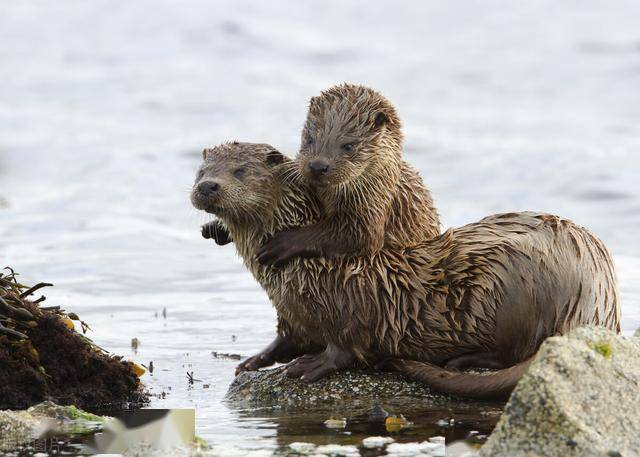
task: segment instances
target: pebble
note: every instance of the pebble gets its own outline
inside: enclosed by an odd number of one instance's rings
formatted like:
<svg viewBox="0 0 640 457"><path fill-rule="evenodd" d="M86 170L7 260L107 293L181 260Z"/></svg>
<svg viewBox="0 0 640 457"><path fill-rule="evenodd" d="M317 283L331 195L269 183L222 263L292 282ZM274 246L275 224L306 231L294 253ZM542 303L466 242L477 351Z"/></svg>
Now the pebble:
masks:
<svg viewBox="0 0 640 457"><path fill-rule="evenodd" d="M339 429L343 429L347 426L347 422L345 418L331 418L327 420L324 423L327 428Z"/></svg>
<svg viewBox="0 0 640 457"><path fill-rule="evenodd" d="M417 457L421 456L442 457L446 456L444 443L434 443L427 441L420 443L393 443L386 447L387 456L402 457Z"/></svg>
<svg viewBox="0 0 640 457"><path fill-rule="evenodd" d="M301 442L296 442L289 444L290 449L295 452L299 454L304 454L302 455L311 454L315 449L315 445L311 443Z"/></svg>
<svg viewBox="0 0 640 457"><path fill-rule="evenodd" d="M352 457L359 457L360 454L356 446L350 445L342 445L330 444L317 447L315 452L319 455L329 456Z"/></svg>
<svg viewBox="0 0 640 457"><path fill-rule="evenodd" d="M394 442L394 439L390 437L375 436L373 437L368 437L363 440L363 447L368 448L379 448Z"/></svg>

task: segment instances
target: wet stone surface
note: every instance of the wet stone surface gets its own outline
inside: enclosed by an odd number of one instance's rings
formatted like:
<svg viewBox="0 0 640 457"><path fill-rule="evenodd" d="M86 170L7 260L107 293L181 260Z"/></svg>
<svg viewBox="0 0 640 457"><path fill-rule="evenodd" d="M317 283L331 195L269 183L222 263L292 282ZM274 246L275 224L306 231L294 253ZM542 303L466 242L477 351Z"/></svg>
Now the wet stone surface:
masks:
<svg viewBox="0 0 640 457"><path fill-rule="evenodd" d="M350 401L381 401L401 398L418 400L441 406L451 402L460 402L452 397L435 393L424 385L410 380L396 373L387 373L363 371L346 371L333 374L314 383L308 383L287 377L279 368L266 370L240 373L230 386L226 396L226 401L256 406L311 406L317 404Z"/></svg>

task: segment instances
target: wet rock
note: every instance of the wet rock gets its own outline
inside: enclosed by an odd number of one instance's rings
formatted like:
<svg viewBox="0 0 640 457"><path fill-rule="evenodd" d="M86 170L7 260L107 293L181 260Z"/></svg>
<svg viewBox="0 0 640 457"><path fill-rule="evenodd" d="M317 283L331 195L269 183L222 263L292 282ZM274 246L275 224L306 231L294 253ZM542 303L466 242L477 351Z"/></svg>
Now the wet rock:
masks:
<svg viewBox="0 0 640 457"><path fill-rule="evenodd" d="M76 433L81 434L98 430L104 418L83 411L73 406L60 406L50 402L44 402L26 410L20 411L5 410L0 412L0 452L6 452L11 451L22 445L49 433Z"/></svg>
<svg viewBox="0 0 640 457"><path fill-rule="evenodd" d="M420 457L422 456L445 457L446 453L444 443L435 443L428 441L423 442L409 443L392 443L387 446L386 451L388 456L407 457L414 457L412 456Z"/></svg>
<svg viewBox="0 0 640 457"><path fill-rule="evenodd" d="M367 449L381 448L389 444L394 442L394 439L390 437L376 436L363 439L362 446Z"/></svg>
<svg viewBox="0 0 640 457"><path fill-rule="evenodd" d="M400 398L417 399L435 404L445 404L452 398L431 392L425 385L407 379L395 373L360 371L345 371L333 374L314 383L306 383L297 379L289 378L278 369L240 373L230 386L226 396L227 401L259 406L300 406L327 403L385 400L396 400Z"/></svg>
<svg viewBox="0 0 640 457"><path fill-rule="evenodd" d="M638 398L640 390L640 339L623 337L603 328L588 327L576 330L565 336L549 338L541 347L535 361L514 391L496 428L480 452L480 456L545 456L549 457L635 455L640 447L640 402Z"/></svg>
<svg viewBox="0 0 640 457"><path fill-rule="evenodd" d="M368 421L372 423L384 423L386 419L390 414L379 405L376 405L368 411Z"/></svg>
<svg viewBox="0 0 640 457"><path fill-rule="evenodd" d="M0 411L0 452L5 452L10 451L22 444L31 441L37 437L37 431L38 421L25 411L13 412L15 411Z"/></svg>

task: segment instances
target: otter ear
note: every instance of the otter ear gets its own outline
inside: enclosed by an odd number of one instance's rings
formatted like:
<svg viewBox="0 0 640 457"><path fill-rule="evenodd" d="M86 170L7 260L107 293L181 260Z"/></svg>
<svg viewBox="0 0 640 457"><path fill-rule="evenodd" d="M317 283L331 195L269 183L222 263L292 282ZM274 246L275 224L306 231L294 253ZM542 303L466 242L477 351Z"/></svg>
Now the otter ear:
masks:
<svg viewBox="0 0 640 457"><path fill-rule="evenodd" d="M386 113L382 112L378 112L375 116L373 126L374 124L374 129L378 129L384 125L388 124L390 122L390 118L389 117Z"/></svg>
<svg viewBox="0 0 640 457"><path fill-rule="evenodd" d="M265 161L267 165L276 165L280 164L284 162L285 158L283 154L276 150L270 150L267 154Z"/></svg>

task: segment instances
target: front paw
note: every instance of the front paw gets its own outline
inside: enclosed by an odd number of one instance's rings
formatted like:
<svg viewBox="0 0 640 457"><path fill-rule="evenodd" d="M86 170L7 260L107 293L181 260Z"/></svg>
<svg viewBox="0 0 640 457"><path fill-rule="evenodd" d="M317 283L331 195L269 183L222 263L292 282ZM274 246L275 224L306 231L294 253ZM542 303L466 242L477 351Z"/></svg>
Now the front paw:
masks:
<svg viewBox="0 0 640 457"><path fill-rule="evenodd" d="M236 377L239 373L246 371L255 371L263 367L269 366L273 364L274 362L273 358L266 352L262 352L248 358L241 363L236 367L235 373Z"/></svg>
<svg viewBox="0 0 640 457"><path fill-rule="evenodd" d="M272 265L276 267L284 266L288 261L296 255L297 249L292 245L288 234L284 233L281 233L276 235L262 246L258 251L256 255L256 260L263 265Z"/></svg>
<svg viewBox="0 0 640 457"><path fill-rule="evenodd" d="M202 236L206 239L212 239L219 245L225 245L233 241L228 231L220 222L216 220L208 223L202 226L201 230Z"/></svg>
<svg viewBox="0 0 640 457"><path fill-rule="evenodd" d="M283 369L284 373L289 377L294 378L298 378L306 382L314 382L337 370L337 368L333 361L327 358L324 352L317 354L308 354L298 358L286 365Z"/></svg>
<svg viewBox="0 0 640 457"><path fill-rule="evenodd" d="M282 232L277 234L263 245L258 251L256 255L256 260L263 265L272 265L275 267L282 267L288 263L291 259L298 257L313 257L319 255L314 249L303 242L298 241L298 236L290 232Z"/></svg>

